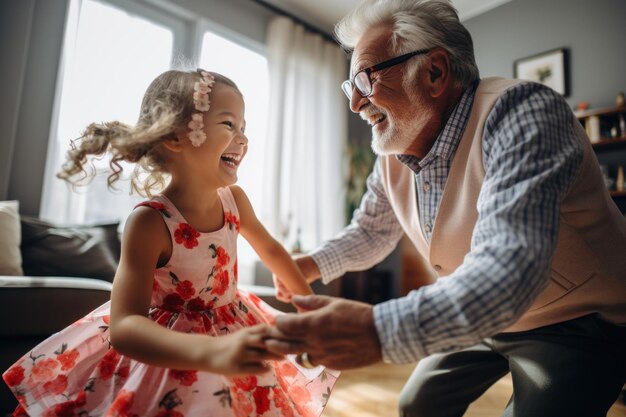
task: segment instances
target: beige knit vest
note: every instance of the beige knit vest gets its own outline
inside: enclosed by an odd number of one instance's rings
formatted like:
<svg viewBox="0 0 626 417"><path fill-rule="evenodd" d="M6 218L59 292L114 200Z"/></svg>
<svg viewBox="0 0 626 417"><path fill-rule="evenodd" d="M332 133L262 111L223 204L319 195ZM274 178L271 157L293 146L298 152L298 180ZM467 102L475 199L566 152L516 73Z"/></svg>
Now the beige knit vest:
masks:
<svg viewBox="0 0 626 417"><path fill-rule="evenodd" d="M522 331L568 320L592 313L598 313L602 318L615 323L626 324L626 220L616 207L606 189L594 152L579 122L572 116L574 130L582 144L584 151L582 165L573 185L561 204L558 241L551 267L550 282L523 316L505 331ZM497 99L509 88L520 81L495 78L482 79L477 89L468 122L454 157L435 221L430 246L424 238L419 224L414 173L393 156L381 157L383 184L392 207L405 232L436 276L446 276L457 269L470 249L471 236L477 219L477 201L484 177L482 154L482 140L485 121Z"/></svg>

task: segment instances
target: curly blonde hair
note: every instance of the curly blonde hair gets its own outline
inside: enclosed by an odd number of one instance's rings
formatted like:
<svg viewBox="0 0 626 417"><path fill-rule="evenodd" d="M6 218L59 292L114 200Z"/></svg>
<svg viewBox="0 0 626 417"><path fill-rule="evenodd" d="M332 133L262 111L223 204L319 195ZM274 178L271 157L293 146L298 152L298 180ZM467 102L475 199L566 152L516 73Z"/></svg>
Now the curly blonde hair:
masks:
<svg viewBox="0 0 626 417"><path fill-rule="evenodd" d="M131 192L136 192L143 196L149 197L163 189L167 182L167 161L161 145L164 141L176 138L175 131L186 127L195 111L193 96L195 83L201 79L199 71L185 71L171 70L163 73L153 80L144 95L137 124L133 126L116 121L100 123L90 123L79 138L72 141L72 148L68 151L66 160L57 176L75 186L87 185L97 173L92 160L108 153L112 156L109 165L111 172L107 179L108 188L113 188L114 183L120 179L123 169L120 162L124 161L136 164L131 177ZM221 74L211 72L216 82L230 87L242 94L234 82Z"/></svg>

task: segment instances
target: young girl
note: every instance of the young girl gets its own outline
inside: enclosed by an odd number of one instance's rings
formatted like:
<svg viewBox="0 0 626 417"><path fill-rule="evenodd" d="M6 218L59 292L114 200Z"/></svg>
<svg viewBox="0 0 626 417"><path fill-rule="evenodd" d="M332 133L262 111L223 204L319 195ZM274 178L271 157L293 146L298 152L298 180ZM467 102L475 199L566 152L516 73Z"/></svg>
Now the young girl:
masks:
<svg viewBox="0 0 626 417"><path fill-rule="evenodd" d="M167 71L156 78L145 93L137 126L131 127L118 122L90 125L69 156L59 176L75 184L89 178L84 167L90 156L111 153L109 186L121 176L121 161L138 163L132 179L133 188L149 195L163 186L166 172L171 179L162 192L136 207L125 225L120 263L114 280L111 301L38 345L2 375L20 402L15 415L46 416L137 416L141 417L268 416L320 416L338 374L322 368L307 369L266 351L264 341L277 312L253 295L237 289L236 240L239 232L247 239L263 261L291 292L304 295L312 292L288 254L260 224L243 190L236 186L237 169L247 151L243 97L234 82L219 74L200 70L196 72ZM137 169L146 171L142 182Z"/></svg>

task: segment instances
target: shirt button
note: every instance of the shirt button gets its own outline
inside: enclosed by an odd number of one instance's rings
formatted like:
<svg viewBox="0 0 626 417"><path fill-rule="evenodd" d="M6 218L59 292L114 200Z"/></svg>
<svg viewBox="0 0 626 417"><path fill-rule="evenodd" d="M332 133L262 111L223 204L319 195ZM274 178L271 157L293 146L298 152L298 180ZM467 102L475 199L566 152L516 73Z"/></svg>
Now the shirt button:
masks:
<svg viewBox="0 0 626 417"><path fill-rule="evenodd" d="M438 265L434 265L434 269L437 271L439 271L443 268L441 266L437 264Z"/></svg>
<svg viewBox="0 0 626 417"><path fill-rule="evenodd" d="M432 225L429 223L428 222L425 226L425 231L430 233L432 230Z"/></svg>
<svg viewBox="0 0 626 417"><path fill-rule="evenodd" d="M428 182L424 182L423 187L423 191L425 192L429 192L430 188L430 183Z"/></svg>

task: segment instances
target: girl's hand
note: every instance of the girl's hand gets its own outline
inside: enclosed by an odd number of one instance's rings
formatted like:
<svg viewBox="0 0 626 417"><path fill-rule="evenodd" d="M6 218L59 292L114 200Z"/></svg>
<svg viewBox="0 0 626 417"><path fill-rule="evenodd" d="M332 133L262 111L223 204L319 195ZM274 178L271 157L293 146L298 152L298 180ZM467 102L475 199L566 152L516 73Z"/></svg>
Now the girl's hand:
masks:
<svg viewBox="0 0 626 417"><path fill-rule="evenodd" d="M320 272L316 264L310 256L305 255L301 255L293 259L297 267L304 276L306 283L310 284L320 278ZM294 294L293 292L289 290L285 284L273 273L272 277L276 293L276 298L280 301L290 303ZM304 294L298 294L301 295L307 295L308 293Z"/></svg>
<svg viewBox="0 0 626 417"><path fill-rule="evenodd" d="M293 303L293 296L297 294L295 294L287 288L287 287L274 273L272 277L273 278L276 294L276 299L283 302L291 304L300 313L306 311L301 309L298 305ZM302 293L297 295L303 295Z"/></svg>
<svg viewBox="0 0 626 417"><path fill-rule="evenodd" d="M275 292L277 300L287 303L291 303L291 300L293 296L293 292L291 292L285 284L273 273L272 277L275 289Z"/></svg>
<svg viewBox="0 0 626 417"><path fill-rule="evenodd" d="M225 336L211 337L210 346L203 354L207 357L202 361L208 365L204 367L206 371L226 375L241 375L258 374L268 371L268 366L266 361L273 360L282 360L284 356L270 352L266 349L265 342L269 334L270 327L264 324L260 324L255 326L239 330L234 333Z"/></svg>

